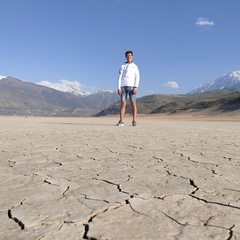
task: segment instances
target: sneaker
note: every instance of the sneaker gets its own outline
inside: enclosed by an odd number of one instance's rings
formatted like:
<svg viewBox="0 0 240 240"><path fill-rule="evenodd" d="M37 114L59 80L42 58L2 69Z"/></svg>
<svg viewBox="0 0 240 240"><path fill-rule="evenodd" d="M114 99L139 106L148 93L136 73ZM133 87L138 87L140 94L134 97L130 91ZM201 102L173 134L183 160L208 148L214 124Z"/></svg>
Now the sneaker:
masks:
<svg viewBox="0 0 240 240"><path fill-rule="evenodd" d="M137 126L137 122L136 121L132 121L132 126Z"/></svg>
<svg viewBox="0 0 240 240"><path fill-rule="evenodd" d="M119 123L118 121L117 126L124 126L124 125L123 121L119 120Z"/></svg>

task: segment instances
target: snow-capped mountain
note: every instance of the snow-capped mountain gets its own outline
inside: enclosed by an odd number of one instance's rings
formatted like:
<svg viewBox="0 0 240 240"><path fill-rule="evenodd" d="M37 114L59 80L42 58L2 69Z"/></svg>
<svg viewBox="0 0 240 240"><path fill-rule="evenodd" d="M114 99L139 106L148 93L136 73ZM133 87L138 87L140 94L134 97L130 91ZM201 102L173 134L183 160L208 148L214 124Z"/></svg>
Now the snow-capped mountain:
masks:
<svg viewBox="0 0 240 240"><path fill-rule="evenodd" d="M7 76L1 76L0 74L0 80L5 79L3 78L7 78Z"/></svg>
<svg viewBox="0 0 240 240"><path fill-rule="evenodd" d="M84 91L73 88L71 87L69 87L67 88L63 90L64 89L59 90L59 91L71 93L77 95L83 96L87 96L91 94L91 92ZM56 90L58 90L57 88Z"/></svg>
<svg viewBox="0 0 240 240"><path fill-rule="evenodd" d="M105 91L99 91L87 94L73 94L71 89L69 87L69 91L62 91L38 84L33 83L10 77L0 76L0 114L7 115L37 115L48 116L52 115L61 116L88 116L96 114L103 109L119 100L117 92L107 90Z"/></svg>
<svg viewBox="0 0 240 240"><path fill-rule="evenodd" d="M84 91L80 89L81 84L79 82L75 81L60 80L60 82L58 83L54 83L47 81L42 81L36 84L43 86L44 86L57 90L57 91L71 93L77 96L81 96L85 97L93 94L94 95L98 94L96 95L112 94L115 92L111 90L99 90L94 92Z"/></svg>
<svg viewBox="0 0 240 240"><path fill-rule="evenodd" d="M240 84L240 71L235 71L230 73L222 75L222 76L205 84L194 89L189 92L188 94L193 94L205 92L209 91L213 91L217 90L224 89L231 91L236 91L240 90L239 86Z"/></svg>
<svg viewBox="0 0 240 240"><path fill-rule="evenodd" d="M72 93L78 96L87 96L91 94L91 92L84 91L80 89L81 84L79 82L75 81L59 80L61 81L57 83L53 83L48 81L42 81L36 84L47 87L63 92Z"/></svg>
<svg viewBox="0 0 240 240"><path fill-rule="evenodd" d="M91 92L79 90L71 87L69 87L65 89L59 89L55 88L55 90L56 90L64 92L72 93L79 96L85 96L94 95L98 94L96 95L112 94L115 92L111 90L99 90L95 92Z"/></svg>

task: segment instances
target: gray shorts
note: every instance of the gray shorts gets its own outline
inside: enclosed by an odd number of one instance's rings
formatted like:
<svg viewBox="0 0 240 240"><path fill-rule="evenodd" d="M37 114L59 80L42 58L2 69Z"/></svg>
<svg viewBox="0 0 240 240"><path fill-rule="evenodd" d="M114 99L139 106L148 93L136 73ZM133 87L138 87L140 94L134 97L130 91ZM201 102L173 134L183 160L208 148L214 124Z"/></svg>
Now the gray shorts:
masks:
<svg viewBox="0 0 240 240"><path fill-rule="evenodd" d="M127 96L129 96L130 102L136 102L136 94L133 94L133 87L128 86L124 86L122 87L121 88L122 93L121 96L121 102L126 102L127 98Z"/></svg>

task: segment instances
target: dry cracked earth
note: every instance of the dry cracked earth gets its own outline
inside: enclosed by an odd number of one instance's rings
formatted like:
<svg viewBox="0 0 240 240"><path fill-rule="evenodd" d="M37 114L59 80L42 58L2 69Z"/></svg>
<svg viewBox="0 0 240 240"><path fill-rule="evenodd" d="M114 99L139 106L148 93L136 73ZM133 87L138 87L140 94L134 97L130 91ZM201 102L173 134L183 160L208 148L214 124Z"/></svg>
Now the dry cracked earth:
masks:
<svg viewBox="0 0 240 240"><path fill-rule="evenodd" d="M240 147L239 122L217 121L164 120L143 118L139 120L137 127L131 127L131 119L126 119L125 127L115 127L116 118L39 118L1 117L0 145L1 177L0 239L35 239L39 240L68 239L202 239L240 239Z"/></svg>

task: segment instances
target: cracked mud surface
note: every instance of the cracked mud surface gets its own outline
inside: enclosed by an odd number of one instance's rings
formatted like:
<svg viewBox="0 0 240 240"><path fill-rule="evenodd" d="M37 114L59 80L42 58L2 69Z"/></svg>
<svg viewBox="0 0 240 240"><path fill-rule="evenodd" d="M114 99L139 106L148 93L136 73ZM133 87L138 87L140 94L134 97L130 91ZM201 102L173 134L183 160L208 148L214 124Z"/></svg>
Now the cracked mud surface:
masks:
<svg viewBox="0 0 240 240"><path fill-rule="evenodd" d="M115 127L116 118L46 118L0 117L0 159L1 163L0 228L0 239L118 239L240 239L240 122L220 121L175 120L140 118L137 127L132 127L130 118L125 120L125 127Z"/></svg>

